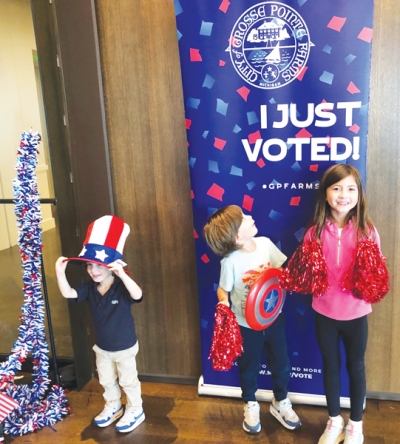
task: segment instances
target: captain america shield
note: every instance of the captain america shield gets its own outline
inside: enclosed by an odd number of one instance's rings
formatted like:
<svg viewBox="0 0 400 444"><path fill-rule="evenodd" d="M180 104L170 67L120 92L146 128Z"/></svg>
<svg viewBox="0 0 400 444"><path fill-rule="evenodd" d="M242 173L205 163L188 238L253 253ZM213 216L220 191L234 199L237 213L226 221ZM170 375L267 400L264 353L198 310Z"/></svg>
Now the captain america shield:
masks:
<svg viewBox="0 0 400 444"><path fill-rule="evenodd" d="M286 291L279 285L279 277L281 274L281 270L273 268L269 268L262 273L250 289L247 299L245 309L245 314L246 320L250 327L255 330L262 330L268 327L274 322L281 312L286 296Z"/></svg>

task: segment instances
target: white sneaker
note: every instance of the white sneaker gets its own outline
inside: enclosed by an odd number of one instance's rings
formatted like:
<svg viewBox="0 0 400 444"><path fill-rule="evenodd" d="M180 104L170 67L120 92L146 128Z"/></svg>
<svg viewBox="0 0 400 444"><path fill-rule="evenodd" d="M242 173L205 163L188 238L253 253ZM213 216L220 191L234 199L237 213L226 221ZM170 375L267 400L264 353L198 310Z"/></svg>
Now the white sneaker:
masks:
<svg viewBox="0 0 400 444"><path fill-rule="evenodd" d="M330 417L328 421L324 432L320 438L317 444L338 444L343 441L345 435L344 430L344 422L343 417L339 416L332 418Z"/></svg>
<svg viewBox="0 0 400 444"><path fill-rule="evenodd" d="M140 425L145 419L145 415L142 409L137 409L135 410L131 408L126 408L124 415L116 425L117 432L125 433L130 432Z"/></svg>
<svg viewBox="0 0 400 444"><path fill-rule="evenodd" d="M257 401L250 401L245 404L244 409L244 415L243 428L247 433L254 434L261 432L260 415L260 407Z"/></svg>
<svg viewBox="0 0 400 444"><path fill-rule="evenodd" d="M355 422L350 419L348 425L346 426L345 433L345 437L344 444L362 444L364 440L363 431L362 421Z"/></svg>
<svg viewBox="0 0 400 444"><path fill-rule="evenodd" d="M105 427L109 425L116 420L121 417L123 413L123 409L120 402L112 404L107 403L104 408L102 412L94 418L94 421L98 427Z"/></svg>
<svg viewBox="0 0 400 444"><path fill-rule="evenodd" d="M270 412L284 427L288 429L293 430L301 426L301 423L299 418L292 408L291 401L287 398L281 401L276 401L274 397L270 406Z"/></svg>

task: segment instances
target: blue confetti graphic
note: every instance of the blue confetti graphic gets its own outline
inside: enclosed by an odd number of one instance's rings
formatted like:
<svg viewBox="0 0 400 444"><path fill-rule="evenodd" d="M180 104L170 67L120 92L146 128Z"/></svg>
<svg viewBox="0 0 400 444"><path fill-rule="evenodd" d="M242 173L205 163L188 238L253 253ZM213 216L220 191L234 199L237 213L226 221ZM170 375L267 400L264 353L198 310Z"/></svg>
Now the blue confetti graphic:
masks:
<svg viewBox="0 0 400 444"><path fill-rule="evenodd" d="M325 45L323 49L324 52L330 54L331 54L332 47L328 45Z"/></svg>
<svg viewBox="0 0 400 444"><path fill-rule="evenodd" d="M215 82L215 79L210 76L207 74L206 74L202 87L207 87L205 88L211 89L213 86Z"/></svg>
<svg viewBox="0 0 400 444"><path fill-rule="evenodd" d="M216 111L221 114L225 116L226 116L228 107L228 103L226 103L222 100L217 98L217 104Z"/></svg>
<svg viewBox="0 0 400 444"><path fill-rule="evenodd" d="M253 181L250 182L246 184L249 190L252 190L256 185L257 184Z"/></svg>
<svg viewBox="0 0 400 444"><path fill-rule="evenodd" d="M233 166L231 168L230 174L233 175L242 177L243 175L243 170L240 168Z"/></svg>
<svg viewBox="0 0 400 444"><path fill-rule="evenodd" d="M249 126L259 122L259 118L258 120L256 113L253 111L249 112L247 112L247 117Z"/></svg>
<svg viewBox="0 0 400 444"><path fill-rule="evenodd" d="M326 71L325 70L321 76L320 76L319 80L324 83L331 85L332 85L333 80L334 76L335 75Z"/></svg>
<svg viewBox="0 0 400 444"><path fill-rule="evenodd" d="M200 31L200 35L209 36L211 36L213 24L212 22L206 22L202 21L202 23Z"/></svg>
<svg viewBox="0 0 400 444"><path fill-rule="evenodd" d="M194 98L188 98L188 100L186 106L194 109L198 109L198 107L200 104L200 99Z"/></svg>
<svg viewBox="0 0 400 444"><path fill-rule="evenodd" d="M208 170L215 173L219 173L218 163L216 161L210 160L209 159L208 166Z"/></svg>
<svg viewBox="0 0 400 444"><path fill-rule="evenodd" d="M305 228L303 227L301 228L297 231L294 233L294 235L298 241L299 242L300 242L302 238L305 231Z"/></svg>

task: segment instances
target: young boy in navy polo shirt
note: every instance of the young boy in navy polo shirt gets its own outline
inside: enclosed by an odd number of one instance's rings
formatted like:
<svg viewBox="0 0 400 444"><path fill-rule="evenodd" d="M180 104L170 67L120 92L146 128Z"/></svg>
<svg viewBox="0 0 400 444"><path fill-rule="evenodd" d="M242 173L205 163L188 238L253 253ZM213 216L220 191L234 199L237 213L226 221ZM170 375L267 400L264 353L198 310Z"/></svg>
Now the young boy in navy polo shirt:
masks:
<svg viewBox="0 0 400 444"><path fill-rule="evenodd" d="M104 387L105 408L94 420L99 427L106 427L122 416L115 428L120 432L130 432L143 422L145 417L142 407L141 389L136 366L136 357L139 348L131 309L132 303L142 302L142 289L123 271L122 252L126 238L129 233L129 226L115 216L105 216L90 224L83 249L78 258L59 257L55 266L59 289L63 296L77 302L88 301L94 324L96 343L93 348L96 354L96 362L100 385ZM91 280L76 288L71 288L64 273L69 260L86 262ZM125 413L121 404L121 394L119 385L123 388L127 398Z"/></svg>

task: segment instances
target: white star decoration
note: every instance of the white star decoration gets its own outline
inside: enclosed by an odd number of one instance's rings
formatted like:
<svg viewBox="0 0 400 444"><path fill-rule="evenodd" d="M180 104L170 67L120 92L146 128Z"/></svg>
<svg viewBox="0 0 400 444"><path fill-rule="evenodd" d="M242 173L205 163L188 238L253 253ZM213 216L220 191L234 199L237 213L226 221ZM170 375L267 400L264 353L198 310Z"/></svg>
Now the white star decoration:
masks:
<svg viewBox="0 0 400 444"><path fill-rule="evenodd" d="M96 251L95 259L99 259L104 262L105 258L109 256L105 253L105 250L100 250L102 251Z"/></svg>
<svg viewBox="0 0 400 444"><path fill-rule="evenodd" d="M278 299L278 294L276 297L274 290L271 294L270 298L267 300L268 304L267 309L266 307L266 312L268 312L271 308L275 308L277 299Z"/></svg>
<svg viewBox="0 0 400 444"><path fill-rule="evenodd" d="M81 252L78 257L80 257L84 255L87 251L87 250L84 246Z"/></svg>

